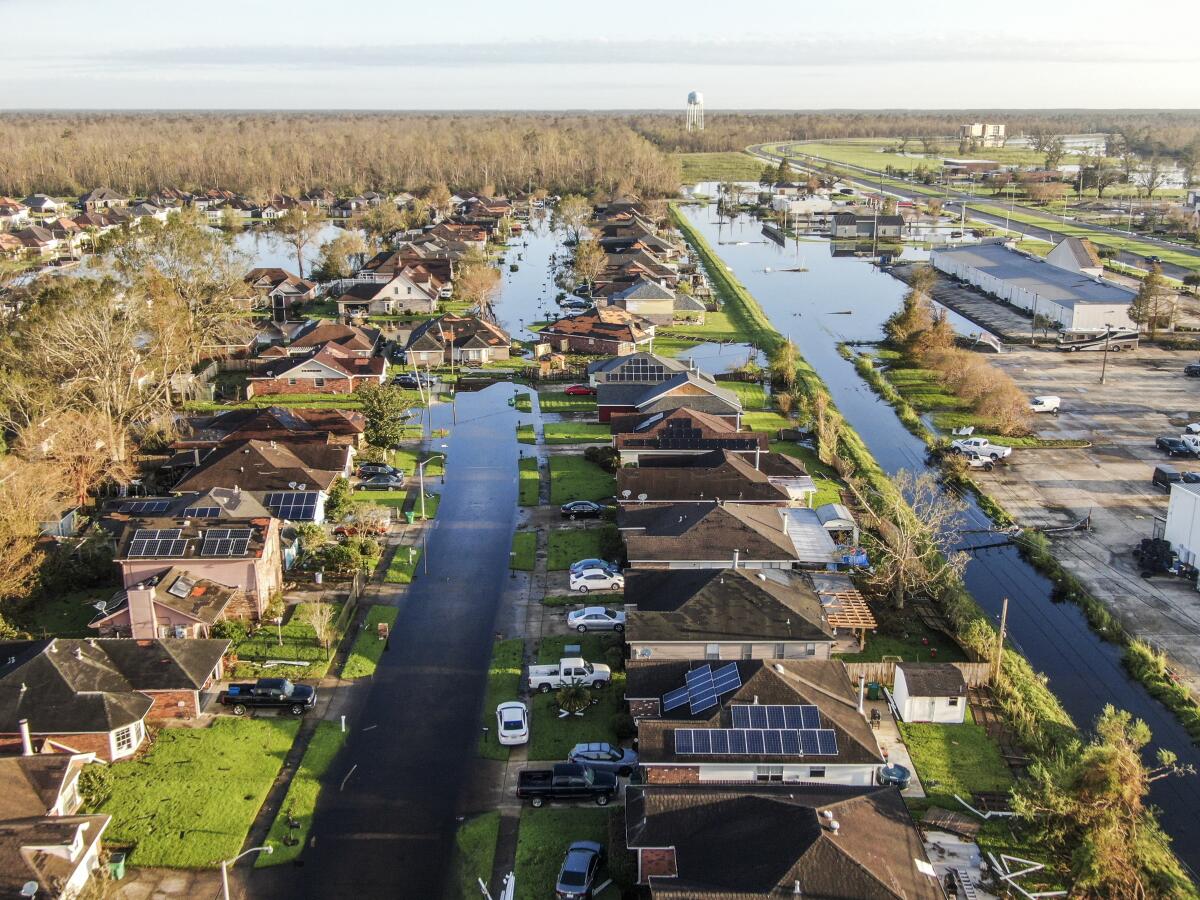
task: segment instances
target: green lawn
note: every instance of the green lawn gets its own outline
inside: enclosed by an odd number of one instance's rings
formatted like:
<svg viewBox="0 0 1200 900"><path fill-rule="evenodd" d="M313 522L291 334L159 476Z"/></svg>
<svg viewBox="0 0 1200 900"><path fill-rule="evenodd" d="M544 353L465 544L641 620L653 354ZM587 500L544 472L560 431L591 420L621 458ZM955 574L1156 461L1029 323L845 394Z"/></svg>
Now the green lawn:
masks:
<svg viewBox="0 0 1200 900"><path fill-rule="evenodd" d="M771 403L762 385L756 382L721 381L719 386L736 394L739 398L745 411L764 410L771 410Z"/></svg>
<svg viewBox="0 0 1200 900"><path fill-rule="evenodd" d="M106 843L133 846L129 859L131 865L182 868L208 868L239 853L248 832L296 736L301 721L283 717L245 718L219 717L208 729L166 728L159 731L153 746L143 757L111 766L112 792L97 811L114 817L105 835Z"/></svg>
<svg viewBox="0 0 1200 900"><path fill-rule="evenodd" d="M287 622L277 629L273 624L266 624L245 639L234 644L231 650L238 660L230 676L237 679L263 677L318 678L325 674L332 659L332 652L320 644L312 627L308 622L308 610L311 604L301 603L294 607ZM263 666L269 660L293 660L308 663L302 666ZM342 604L334 602L334 619L341 610ZM331 642L331 646L336 646L336 635Z"/></svg>
<svg viewBox="0 0 1200 900"><path fill-rule="evenodd" d="M624 711L624 696L625 675L623 671L613 671L613 684L590 693L598 702L588 708L584 715L559 718L555 691L534 694L531 699L531 738L528 755L531 760L564 760L575 744L587 741L606 741L614 743L618 741L613 718ZM592 663L607 663L605 652L607 637L595 634L573 634L568 636L543 638L539 644L538 664L557 663L563 655L565 644L579 644L584 658Z"/></svg>
<svg viewBox="0 0 1200 900"><path fill-rule="evenodd" d="M540 809L524 808L521 813L516 853L516 900L543 900L554 895L554 887L567 849L571 843L582 840L594 841L606 845L608 841L608 810L595 807L561 807L547 806ZM620 894L613 886L604 892L596 895L595 900L615 900ZM599 881L605 881L607 876L602 874Z"/></svg>
<svg viewBox="0 0 1200 900"><path fill-rule="evenodd" d="M909 620L908 635L881 632L867 635L865 650L859 653L839 655L846 662L875 662L887 657L898 657L908 662L949 661L966 661L967 657L960 647L943 634L926 628L915 617ZM936 650L936 656L931 652Z"/></svg>
<svg viewBox="0 0 1200 900"><path fill-rule="evenodd" d="M587 602L587 597L578 593L561 595L545 596L539 601L545 606L555 608L559 607L582 606Z"/></svg>
<svg viewBox="0 0 1200 900"><path fill-rule="evenodd" d="M703 342L714 342L731 341L740 343L747 341L747 336L724 309L706 312L704 324L682 325L674 325L666 329L671 334L678 334L693 337ZM654 344L655 352L660 352L660 339L656 337ZM690 343L686 345L689 349L695 345Z"/></svg>
<svg viewBox="0 0 1200 900"><path fill-rule="evenodd" d="M599 528L578 528L550 531L547 567L548 571L566 571L574 561L590 558L613 558L618 555L620 538L615 525L605 525Z"/></svg>
<svg viewBox="0 0 1200 900"><path fill-rule="evenodd" d="M782 429L794 428L796 423L788 419L777 411L769 410L765 411L752 411L744 413L742 417L742 427L757 432L766 433L771 436L775 435Z"/></svg>
<svg viewBox="0 0 1200 900"><path fill-rule="evenodd" d="M740 152L698 152L672 154L681 164L681 183L688 184L709 181L746 181L759 182L765 163L747 154Z"/></svg>
<svg viewBox="0 0 1200 900"><path fill-rule="evenodd" d="M549 460L551 494L550 499L552 504L562 504L572 500L592 500L597 501L611 498L615 492L615 476L581 456L552 456Z"/></svg>
<svg viewBox="0 0 1200 900"><path fill-rule="evenodd" d="M387 623L389 630L394 626L399 610L395 606L373 605L368 611L364 628L357 637L341 673L343 678L354 679L373 675L384 650L384 642L378 638L378 623Z"/></svg>
<svg viewBox="0 0 1200 900"><path fill-rule="evenodd" d="M407 494L407 490L402 489L391 491L354 491L351 495L352 501L374 503L379 505L398 509L402 507Z"/></svg>
<svg viewBox="0 0 1200 900"><path fill-rule="evenodd" d="M385 583L409 584L416 575L416 569L420 562L422 550L418 546L399 546L396 550L390 562L384 578Z"/></svg>
<svg viewBox="0 0 1200 900"><path fill-rule="evenodd" d="M538 460L534 458L521 458L518 463L519 473L519 506L535 506L539 504L540 481L538 469Z"/></svg>
<svg viewBox="0 0 1200 900"><path fill-rule="evenodd" d="M968 722L957 725L945 725L922 723L900 723L899 727L919 777L928 795L947 798L954 804L951 795L957 794L968 801L972 792L1005 791L1011 786L1012 778L996 744L989 739L983 727Z"/></svg>
<svg viewBox="0 0 1200 900"><path fill-rule="evenodd" d="M521 571L532 571L535 565L537 538L536 532L530 531L518 531L514 533L512 544L512 568Z"/></svg>
<svg viewBox="0 0 1200 900"><path fill-rule="evenodd" d="M580 412L594 411L597 405L595 396L582 396L568 395L560 391L538 391L538 401L541 412L551 413Z"/></svg>
<svg viewBox="0 0 1200 900"><path fill-rule="evenodd" d="M482 711L483 728L479 746L479 755L487 759L508 760L510 747L500 745L497 739L495 709L502 702L519 699L523 665L524 641L520 638L497 641L493 647L484 705Z"/></svg>
<svg viewBox="0 0 1200 900"><path fill-rule="evenodd" d="M581 422L558 422L543 424L544 441L547 445L581 443L608 443L612 438L610 425L604 424Z"/></svg>
<svg viewBox="0 0 1200 900"><path fill-rule="evenodd" d="M99 601L108 601L119 590L115 586L70 592L39 597L17 611L14 617L18 625L35 637L56 637L71 638L94 637L97 633L87 626L98 614L93 604Z"/></svg>
<svg viewBox="0 0 1200 900"><path fill-rule="evenodd" d="M323 720L318 725L294 775L281 808L273 823L267 840L274 848L271 854L258 854L255 860L256 867L264 867L292 862L303 853L322 784L322 779L345 742L346 736L337 722ZM288 828L289 816L301 822L299 829ZM298 840L292 847L285 844L285 838Z"/></svg>
<svg viewBox="0 0 1200 900"><path fill-rule="evenodd" d="M533 424L521 424L516 427L517 440L521 443L526 444L536 444L536 433Z"/></svg>
<svg viewBox="0 0 1200 900"><path fill-rule="evenodd" d="M530 393L526 392L516 395L514 402L514 407L518 412L525 413L531 413L533 408Z"/></svg>
<svg viewBox="0 0 1200 900"><path fill-rule="evenodd" d="M478 900L480 893L477 879L481 878L486 885L490 880L500 828L500 811L490 811L464 822L459 828L456 836L458 881L458 895L464 900Z"/></svg>
<svg viewBox="0 0 1200 900"><path fill-rule="evenodd" d="M813 507L828 503L841 502L841 481L834 470L819 460L815 451L808 447L790 442L772 440L769 445L769 450L793 457L801 461L809 475L813 478L817 493L813 501Z"/></svg>
<svg viewBox="0 0 1200 900"><path fill-rule="evenodd" d="M435 518L440 507L441 494L432 493L427 490L424 500L424 519L428 520ZM420 495L418 495L413 510L415 516L420 518L422 513L422 504Z"/></svg>
<svg viewBox="0 0 1200 900"><path fill-rule="evenodd" d="M416 479L416 468L418 460L431 460L424 466L424 473L427 478L443 475L445 471L445 455L441 453L415 448L392 450L389 455L389 463L397 468L401 469L406 475Z"/></svg>

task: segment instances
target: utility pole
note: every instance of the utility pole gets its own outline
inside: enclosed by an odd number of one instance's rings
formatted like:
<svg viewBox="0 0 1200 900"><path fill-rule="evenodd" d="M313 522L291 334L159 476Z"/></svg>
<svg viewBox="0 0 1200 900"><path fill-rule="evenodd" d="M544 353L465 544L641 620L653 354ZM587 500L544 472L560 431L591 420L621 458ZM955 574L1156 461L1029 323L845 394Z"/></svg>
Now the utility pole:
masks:
<svg viewBox="0 0 1200 900"><path fill-rule="evenodd" d="M1005 637L1008 603L1008 597L1004 596L1002 603L1002 609L996 647L994 669L992 683L994 687L997 684L1000 676L1004 641Z"/></svg>
<svg viewBox="0 0 1200 900"><path fill-rule="evenodd" d="M1102 362L1102 370L1100 378L1100 384L1105 384L1107 358L1109 350L1110 338L1113 330L1111 325L1106 322L1105 329L1105 341Z"/></svg>

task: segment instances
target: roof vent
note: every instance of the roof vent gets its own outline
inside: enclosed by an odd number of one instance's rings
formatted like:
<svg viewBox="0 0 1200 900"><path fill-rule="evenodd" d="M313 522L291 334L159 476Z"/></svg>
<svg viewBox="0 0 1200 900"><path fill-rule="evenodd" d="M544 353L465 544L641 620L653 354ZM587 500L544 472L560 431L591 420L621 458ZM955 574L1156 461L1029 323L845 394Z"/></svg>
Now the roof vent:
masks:
<svg viewBox="0 0 1200 900"><path fill-rule="evenodd" d="M785 674L785 668L780 663L776 663L774 666L775 671L780 674Z"/></svg>
<svg viewBox="0 0 1200 900"><path fill-rule="evenodd" d="M73 650L73 654L76 660L81 660L83 657L82 649L79 647L75 647Z"/></svg>
<svg viewBox="0 0 1200 900"><path fill-rule="evenodd" d="M794 881L793 890L792 892L794 896L801 896L802 894L801 884L798 879Z"/></svg>
<svg viewBox="0 0 1200 900"><path fill-rule="evenodd" d="M832 835L837 835L840 828L840 823L836 820L830 820L828 823L828 828Z"/></svg>

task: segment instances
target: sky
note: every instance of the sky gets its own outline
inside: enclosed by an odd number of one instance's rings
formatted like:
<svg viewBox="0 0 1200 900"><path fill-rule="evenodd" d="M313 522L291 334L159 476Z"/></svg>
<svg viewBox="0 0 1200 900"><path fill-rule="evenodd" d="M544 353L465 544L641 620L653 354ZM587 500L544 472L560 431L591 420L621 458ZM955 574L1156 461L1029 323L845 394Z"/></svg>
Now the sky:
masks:
<svg viewBox="0 0 1200 900"><path fill-rule="evenodd" d="M653 0L586 3L557 0L341 0L203 0L0 0L0 33L7 37L0 61L0 109L681 109L690 90L702 90L707 109L785 109L1194 108L1200 105L1200 44L1195 39L1200 16L1195 0L1142 0L1135 7L1112 0L1009 0L1001 5L968 0L923 0L917 4L855 0L729 2Z"/></svg>

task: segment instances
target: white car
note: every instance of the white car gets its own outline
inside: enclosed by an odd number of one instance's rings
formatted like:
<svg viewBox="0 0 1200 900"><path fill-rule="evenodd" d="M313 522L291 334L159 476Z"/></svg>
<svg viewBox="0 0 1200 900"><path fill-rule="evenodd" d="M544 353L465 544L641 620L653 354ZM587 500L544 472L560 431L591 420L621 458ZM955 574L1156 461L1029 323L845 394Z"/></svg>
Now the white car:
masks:
<svg viewBox="0 0 1200 900"><path fill-rule="evenodd" d="M1056 396L1038 396L1032 398L1030 405L1030 411L1037 413L1050 413L1054 415L1058 415L1061 403L1061 399Z"/></svg>
<svg viewBox="0 0 1200 900"><path fill-rule="evenodd" d="M588 569L580 572L572 572L570 576L570 590L585 593L594 590L624 590L624 579L623 575L600 569Z"/></svg>
<svg viewBox="0 0 1200 900"><path fill-rule="evenodd" d="M517 701L507 701L499 704L496 709L497 727L497 737L500 744L504 746L513 746L525 744L529 739L529 726L528 709L524 703Z"/></svg>
<svg viewBox="0 0 1200 900"><path fill-rule="evenodd" d="M567 625L582 633L592 630L610 630L623 633L625 627L626 615L624 611L617 611L603 607L587 607L583 609L571 611L567 616Z"/></svg>

